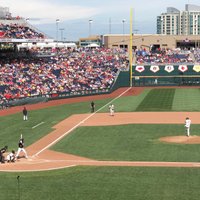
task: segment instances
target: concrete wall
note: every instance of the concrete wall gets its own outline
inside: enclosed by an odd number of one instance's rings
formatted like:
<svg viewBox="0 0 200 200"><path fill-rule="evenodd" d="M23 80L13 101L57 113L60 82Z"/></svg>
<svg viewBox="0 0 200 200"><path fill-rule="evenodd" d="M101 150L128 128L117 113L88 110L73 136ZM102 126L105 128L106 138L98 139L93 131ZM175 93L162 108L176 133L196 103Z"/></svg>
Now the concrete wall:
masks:
<svg viewBox="0 0 200 200"><path fill-rule="evenodd" d="M133 48L141 49L139 48L143 47L141 48L147 48L147 49L152 45L160 45L160 48L168 48L172 49L177 48L177 44L178 42L185 43L186 45L190 43L188 42L194 42L196 47L200 47L200 35L184 35L174 36L168 35L148 34L134 34L133 37ZM124 34L126 35L119 34L117 35L104 35L104 46L110 48L119 47L123 48L123 46L125 46L129 48L130 44L130 35Z"/></svg>

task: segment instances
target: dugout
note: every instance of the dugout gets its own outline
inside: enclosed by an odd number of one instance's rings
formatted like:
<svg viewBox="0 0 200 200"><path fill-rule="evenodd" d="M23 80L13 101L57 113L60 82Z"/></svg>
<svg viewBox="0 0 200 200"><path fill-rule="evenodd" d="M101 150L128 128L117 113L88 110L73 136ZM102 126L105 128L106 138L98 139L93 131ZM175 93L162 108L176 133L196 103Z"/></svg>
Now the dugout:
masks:
<svg viewBox="0 0 200 200"><path fill-rule="evenodd" d="M200 65L194 65L196 64L192 65L134 65L132 69L132 86L200 86Z"/></svg>

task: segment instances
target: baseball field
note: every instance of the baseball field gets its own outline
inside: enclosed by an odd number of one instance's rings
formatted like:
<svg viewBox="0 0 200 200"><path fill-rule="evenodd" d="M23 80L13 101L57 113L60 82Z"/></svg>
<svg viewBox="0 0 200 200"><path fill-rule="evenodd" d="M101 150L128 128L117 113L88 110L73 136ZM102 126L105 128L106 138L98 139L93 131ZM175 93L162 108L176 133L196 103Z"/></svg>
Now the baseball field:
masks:
<svg viewBox="0 0 200 200"><path fill-rule="evenodd" d="M111 95L87 97L55 101L34 105L27 105L29 121L23 121L22 111L23 107L17 107L6 110L0 111L0 134L1 138L0 143L1 147L8 145L8 151L15 150L21 133L25 139L26 149L29 155L28 159L22 158L13 163L0 164L0 191L0 199L20 199L24 200L41 199L100 200L127 200L131 199L142 200L172 200L179 199L184 200L188 199L195 200L199 199L200 161L200 88L169 88L126 88L118 90ZM185 136L184 121L188 116L192 121L190 138ZM112 102L115 106L115 117L109 116L108 107ZM95 103L95 113L90 113L90 103L93 99Z"/></svg>

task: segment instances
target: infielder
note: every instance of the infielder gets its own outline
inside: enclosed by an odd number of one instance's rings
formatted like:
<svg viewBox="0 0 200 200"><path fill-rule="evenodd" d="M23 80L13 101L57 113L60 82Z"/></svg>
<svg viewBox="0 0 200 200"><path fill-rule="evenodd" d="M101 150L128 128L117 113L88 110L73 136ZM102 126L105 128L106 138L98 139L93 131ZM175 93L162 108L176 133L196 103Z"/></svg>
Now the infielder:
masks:
<svg viewBox="0 0 200 200"><path fill-rule="evenodd" d="M24 140L22 136L22 135L21 133L21 137L18 143L18 150L16 156L17 159L21 151L23 151L25 155L25 158L28 158L26 150L24 148Z"/></svg>
<svg viewBox="0 0 200 200"><path fill-rule="evenodd" d="M189 138L190 134L190 129L191 121L188 116L187 118L186 116L185 125L186 130L186 134Z"/></svg>
<svg viewBox="0 0 200 200"><path fill-rule="evenodd" d="M114 116L114 105L112 104L109 106L110 116Z"/></svg>

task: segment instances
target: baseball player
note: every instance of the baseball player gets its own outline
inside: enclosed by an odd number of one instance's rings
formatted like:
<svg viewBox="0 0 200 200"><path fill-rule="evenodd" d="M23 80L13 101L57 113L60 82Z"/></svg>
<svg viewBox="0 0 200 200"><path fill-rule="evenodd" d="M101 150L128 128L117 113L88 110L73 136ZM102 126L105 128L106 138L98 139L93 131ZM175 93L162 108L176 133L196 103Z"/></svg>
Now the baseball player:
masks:
<svg viewBox="0 0 200 200"><path fill-rule="evenodd" d="M114 105L112 104L109 106L110 116L114 116Z"/></svg>
<svg viewBox="0 0 200 200"><path fill-rule="evenodd" d="M23 111L23 120L26 121L28 120L28 112L26 108L27 107L24 107L22 113Z"/></svg>
<svg viewBox="0 0 200 200"><path fill-rule="evenodd" d="M15 151L13 149L12 152L7 155L7 160L8 164L10 162L15 162L16 157L15 156Z"/></svg>
<svg viewBox="0 0 200 200"><path fill-rule="evenodd" d="M16 158L18 158L21 151L24 152L25 156L25 158L28 158L26 150L24 148L24 140L22 136L22 135L21 133L21 137L18 143L18 150L16 156Z"/></svg>
<svg viewBox="0 0 200 200"><path fill-rule="evenodd" d="M91 107L91 113L93 113L95 109L95 104L92 100L90 107Z"/></svg>
<svg viewBox="0 0 200 200"><path fill-rule="evenodd" d="M191 121L188 116L187 118L186 116L185 125L186 130L186 134L189 138L190 134L190 129Z"/></svg>
<svg viewBox="0 0 200 200"><path fill-rule="evenodd" d="M6 146L1 149L0 150L0 161L1 163L5 163L5 158L3 154L7 151L8 146Z"/></svg>

